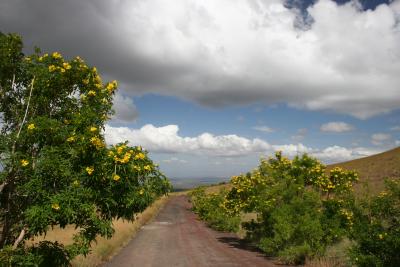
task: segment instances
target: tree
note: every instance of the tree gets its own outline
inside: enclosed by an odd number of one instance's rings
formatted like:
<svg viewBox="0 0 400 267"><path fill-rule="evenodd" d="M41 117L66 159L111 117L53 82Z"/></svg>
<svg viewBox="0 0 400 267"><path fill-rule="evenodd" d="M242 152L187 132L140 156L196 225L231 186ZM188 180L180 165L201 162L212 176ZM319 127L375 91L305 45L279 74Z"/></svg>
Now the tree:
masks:
<svg viewBox="0 0 400 267"><path fill-rule="evenodd" d="M0 35L0 111L3 120L0 138L0 160L3 167L0 174L0 224L1 228L0 243L0 263L12 265L66 266L73 257L79 254L87 254L91 244L98 235L108 237L113 234L112 219L119 218L133 220L135 213L143 211L154 199L167 192L170 186L168 181L148 157L146 152L140 147L131 147L124 143L111 147L106 146L103 132L105 123L112 114L112 102L118 82L103 83L95 67L90 67L79 57L67 61L60 53L42 54L37 50L32 56L25 56L22 52L22 40L17 34ZM24 241L37 235L44 234L53 226L63 227L73 224L79 229L72 245L64 246L58 243L42 242L36 245L26 246Z"/></svg>

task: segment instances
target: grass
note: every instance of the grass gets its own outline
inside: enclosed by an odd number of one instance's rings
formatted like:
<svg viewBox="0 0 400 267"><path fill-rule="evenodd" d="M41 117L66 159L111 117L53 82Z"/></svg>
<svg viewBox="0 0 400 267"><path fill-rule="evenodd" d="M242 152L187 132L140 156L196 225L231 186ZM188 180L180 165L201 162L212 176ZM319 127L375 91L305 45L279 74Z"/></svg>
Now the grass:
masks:
<svg viewBox="0 0 400 267"><path fill-rule="evenodd" d="M364 185L367 184L368 189L372 193L377 193L385 187L383 182L386 177L391 178L400 177L400 147L394 149L378 154L363 158L341 163L329 165L328 168L340 167L349 170L354 170L358 172L360 176L360 183L355 187L356 191L360 193L364 193L366 189Z"/></svg>
<svg viewBox="0 0 400 267"><path fill-rule="evenodd" d="M164 196L156 201L143 212L137 215L136 219L134 221L118 220L113 221L115 232L112 238L108 239L102 238L98 238L91 248L91 253L85 257L81 256L76 257L72 262L72 267L91 267L100 265L114 256L132 239L141 227L153 219L158 213L168 200L168 196ZM55 228L51 230L44 236L40 236L29 242L35 243L44 240L57 241L65 245L72 243L73 234L78 231L72 226L69 226L63 229Z"/></svg>

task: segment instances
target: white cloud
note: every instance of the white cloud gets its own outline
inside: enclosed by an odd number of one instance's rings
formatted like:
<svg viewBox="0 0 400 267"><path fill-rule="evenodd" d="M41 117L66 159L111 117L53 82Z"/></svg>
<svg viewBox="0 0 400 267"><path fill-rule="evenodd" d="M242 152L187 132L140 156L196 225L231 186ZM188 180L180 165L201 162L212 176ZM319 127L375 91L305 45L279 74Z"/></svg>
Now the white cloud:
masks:
<svg viewBox="0 0 400 267"><path fill-rule="evenodd" d="M391 139L393 137L389 134L381 133L376 133L372 135L371 136L371 143L378 146L379 145L387 144Z"/></svg>
<svg viewBox="0 0 400 267"><path fill-rule="evenodd" d="M353 126L347 123L343 122L330 122L328 123L322 124L320 128L320 131L325 132L331 132L338 133L351 131L355 128Z"/></svg>
<svg viewBox="0 0 400 267"><path fill-rule="evenodd" d="M395 127L391 127L390 130L393 131L400 131L400 126L393 126Z"/></svg>
<svg viewBox="0 0 400 267"><path fill-rule="evenodd" d="M291 139L296 142L300 142L303 141L306 136L308 132L307 128L300 128L295 135L291 136Z"/></svg>
<svg viewBox="0 0 400 267"><path fill-rule="evenodd" d="M116 121L123 122L131 122L136 120L138 116L138 112L132 98L124 96L118 93L117 93L114 98L113 105L113 109L115 110L115 114L112 119Z"/></svg>
<svg viewBox="0 0 400 267"><path fill-rule="evenodd" d="M331 146L317 152L311 154L318 158L326 162L331 163L346 161L358 158L363 157L369 156L383 151L380 150L363 148L362 147L354 148L353 147L352 149L334 145L336 146Z"/></svg>
<svg viewBox="0 0 400 267"><path fill-rule="evenodd" d="M400 60L400 0L378 6L375 10L362 11L352 2L340 5L330 0L320 0L307 9L314 22L304 31L293 25L306 26L298 23L298 11L284 8L284 0L261 1L257 0L203 0L174 0L121 1L91 0L84 1L38 0L34 1L2 1L0 11L0 23L3 31L18 32L24 35L29 45L36 44L47 50L60 50L70 56L78 54L86 58L108 76L120 80L126 93L135 94L149 92L180 96L208 106L238 105L257 102L266 104L287 103L291 106L313 110L328 110L364 118L388 112L399 108ZM63 13L58 12L62 4ZM78 44L69 40L80 40ZM74 13L74 19L69 18Z"/></svg>
<svg viewBox="0 0 400 267"><path fill-rule="evenodd" d="M305 153L312 153L314 150L311 148L307 147L300 143L296 145L295 144L281 145L274 145L273 148L276 151L283 151L287 156L291 157Z"/></svg>
<svg viewBox="0 0 400 267"><path fill-rule="evenodd" d="M169 125L161 127L156 127L152 125L146 125L139 129L132 129L125 127L114 127L107 125L105 131L106 140L108 144L114 144L128 140L131 145L141 145L146 149L153 153L162 153L187 154L198 156L202 155L208 157L225 157L226 160L231 161L233 157L241 156L242 157L254 155L267 155L279 150L290 157L307 153L316 157L328 163L344 161L370 155L381 152L381 150L360 147L354 148L347 148L339 146L332 146L322 149L308 147L301 143L295 144L271 145L266 141L259 139L249 139L235 135L222 135L218 136L208 133L204 133L195 137L185 137L178 135L179 127L176 125ZM168 159L162 161L166 163L185 163L179 157L174 156Z"/></svg>
<svg viewBox="0 0 400 267"><path fill-rule="evenodd" d="M400 146L400 140L396 140L395 143L396 146Z"/></svg>
<svg viewBox="0 0 400 267"><path fill-rule="evenodd" d="M253 127L253 129L259 131L267 133L271 133L275 132L275 129L272 128L267 126L257 126Z"/></svg>
<svg viewBox="0 0 400 267"><path fill-rule="evenodd" d="M176 125L169 125L162 127L158 127L148 124L139 129L132 129L125 127L114 127L107 125L105 131L106 140L108 144L113 144L127 140L133 145L141 145L152 152L178 153L205 154L216 156L238 156L247 155L258 152L264 152L270 150L271 146L265 141L258 139L249 139L235 135L222 135L218 136L208 133L204 133L195 137L182 137L178 135L179 127Z"/></svg>
<svg viewBox="0 0 400 267"><path fill-rule="evenodd" d="M162 160L162 162L167 163L175 163L184 164L188 162L187 160L180 159L176 157L170 157L172 158Z"/></svg>

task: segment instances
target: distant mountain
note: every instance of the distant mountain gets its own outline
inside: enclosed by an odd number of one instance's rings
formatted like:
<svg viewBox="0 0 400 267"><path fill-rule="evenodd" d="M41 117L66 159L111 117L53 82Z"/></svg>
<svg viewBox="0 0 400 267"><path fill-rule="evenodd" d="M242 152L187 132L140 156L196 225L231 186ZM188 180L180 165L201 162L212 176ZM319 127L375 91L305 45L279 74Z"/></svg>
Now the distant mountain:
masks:
<svg viewBox="0 0 400 267"><path fill-rule="evenodd" d="M378 192L383 189L384 184L383 182L386 177L400 179L400 147L394 149L381 153L363 158L358 159L345 162L341 163L333 164L328 166L329 169L337 166L349 170L354 170L358 172L360 176L360 183L357 187L357 190L361 190L363 182L367 182L372 193Z"/></svg>
<svg viewBox="0 0 400 267"><path fill-rule="evenodd" d="M169 179L171 182L175 191L179 191L194 188L200 186L204 186L215 185L221 183L227 182L231 179L229 178L223 178L209 177L206 177L202 178L171 178Z"/></svg>

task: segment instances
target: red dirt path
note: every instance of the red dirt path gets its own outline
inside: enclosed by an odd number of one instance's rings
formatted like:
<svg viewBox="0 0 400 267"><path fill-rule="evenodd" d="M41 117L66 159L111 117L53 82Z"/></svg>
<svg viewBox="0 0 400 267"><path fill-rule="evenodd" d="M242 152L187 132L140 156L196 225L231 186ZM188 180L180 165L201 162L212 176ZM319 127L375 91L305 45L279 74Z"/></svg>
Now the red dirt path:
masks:
<svg viewBox="0 0 400 267"><path fill-rule="evenodd" d="M233 234L217 232L209 228L202 222L197 217L190 209L190 204L186 196L175 196L169 201L158 215L153 222L143 227L132 241L117 255L109 262L103 265L109 267L123 267L127 266L148 267L187 267L201 267L205 266L216 267L224 267L232 266L243 267L247 266L252 267L260 266L271 267L276 266L261 254L254 249L249 248L243 245L237 237Z"/></svg>

